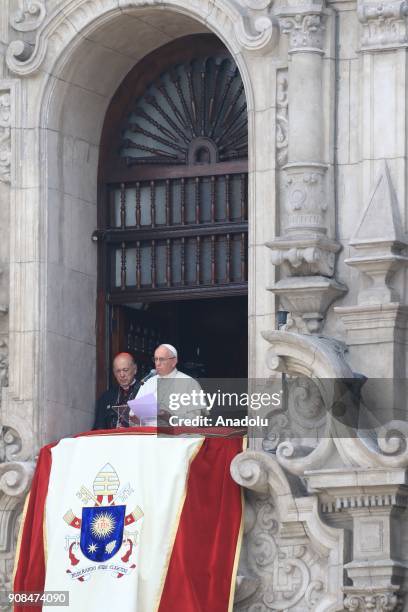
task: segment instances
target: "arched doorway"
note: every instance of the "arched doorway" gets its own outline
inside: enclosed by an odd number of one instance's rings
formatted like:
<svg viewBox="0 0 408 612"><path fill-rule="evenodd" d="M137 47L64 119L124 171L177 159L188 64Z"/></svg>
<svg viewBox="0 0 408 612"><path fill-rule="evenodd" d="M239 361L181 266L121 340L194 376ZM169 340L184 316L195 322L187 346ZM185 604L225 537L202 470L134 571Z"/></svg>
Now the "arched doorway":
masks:
<svg viewBox="0 0 408 612"><path fill-rule="evenodd" d="M122 349L134 353L142 372L151 369L151 356L155 346L161 342L173 342L180 351L182 368L191 374L218 377L247 377L247 111L243 84L234 60L220 41L214 35L192 35L177 40L151 53L131 70L115 94L106 115L102 136L98 188L98 229L94 235L98 242L98 303L97 326L99 389L104 388L109 379L111 356Z"/></svg>

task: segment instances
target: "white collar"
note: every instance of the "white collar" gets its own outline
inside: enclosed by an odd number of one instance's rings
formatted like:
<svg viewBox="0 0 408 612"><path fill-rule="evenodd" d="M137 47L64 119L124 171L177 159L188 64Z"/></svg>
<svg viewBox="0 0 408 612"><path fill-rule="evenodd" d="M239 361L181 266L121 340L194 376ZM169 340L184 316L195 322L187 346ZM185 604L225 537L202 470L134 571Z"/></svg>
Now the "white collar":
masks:
<svg viewBox="0 0 408 612"><path fill-rule="evenodd" d="M159 375L157 376L160 378L171 378L176 377L176 376L178 372L177 368L175 368L168 374L163 376Z"/></svg>

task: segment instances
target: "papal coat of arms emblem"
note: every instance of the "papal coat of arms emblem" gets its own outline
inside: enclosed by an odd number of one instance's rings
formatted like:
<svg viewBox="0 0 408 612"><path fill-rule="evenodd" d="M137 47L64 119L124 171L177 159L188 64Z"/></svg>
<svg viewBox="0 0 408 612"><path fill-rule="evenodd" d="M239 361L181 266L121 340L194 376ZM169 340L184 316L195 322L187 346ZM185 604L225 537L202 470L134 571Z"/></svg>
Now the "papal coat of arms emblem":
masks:
<svg viewBox="0 0 408 612"><path fill-rule="evenodd" d="M129 483L120 490L120 481L118 475L112 465L108 463L98 473L94 479L92 492L82 484L76 496L85 504L94 503L82 507L81 517L76 516L71 509L63 517L66 523L80 532L73 535L66 535L66 547L70 565L66 572L73 578L82 582L89 579L95 571L110 571L117 579L132 571L136 566L135 560L138 535L138 530L129 530L129 526L134 525L143 517L143 511L137 505L132 512L126 514L126 507L124 503L134 492Z"/></svg>

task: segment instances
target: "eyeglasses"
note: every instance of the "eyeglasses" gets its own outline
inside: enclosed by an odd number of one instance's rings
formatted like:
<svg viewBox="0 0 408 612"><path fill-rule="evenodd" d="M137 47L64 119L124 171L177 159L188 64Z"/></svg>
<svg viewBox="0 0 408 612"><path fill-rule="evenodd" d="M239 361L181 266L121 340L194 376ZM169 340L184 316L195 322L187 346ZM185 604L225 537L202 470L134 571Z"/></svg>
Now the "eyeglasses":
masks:
<svg viewBox="0 0 408 612"><path fill-rule="evenodd" d="M168 360L171 360L177 358L174 356L169 358L159 357L153 357L152 359L154 363L163 363Z"/></svg>

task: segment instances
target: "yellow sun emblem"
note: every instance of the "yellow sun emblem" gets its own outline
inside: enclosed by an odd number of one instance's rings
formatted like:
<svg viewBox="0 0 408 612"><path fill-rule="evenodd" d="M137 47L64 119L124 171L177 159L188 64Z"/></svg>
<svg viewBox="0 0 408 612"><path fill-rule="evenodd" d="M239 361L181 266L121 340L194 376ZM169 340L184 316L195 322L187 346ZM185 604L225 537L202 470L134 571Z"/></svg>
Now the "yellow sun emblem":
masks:
<svg viewBox="0 0 408 612"><path fill-rule="evenodd" d="M108 512L98 514L92 521L91 524L91 531L94 536L98 538L104 538L110 535L114 531L115 525L115 520L113 515Z"/></svg>

